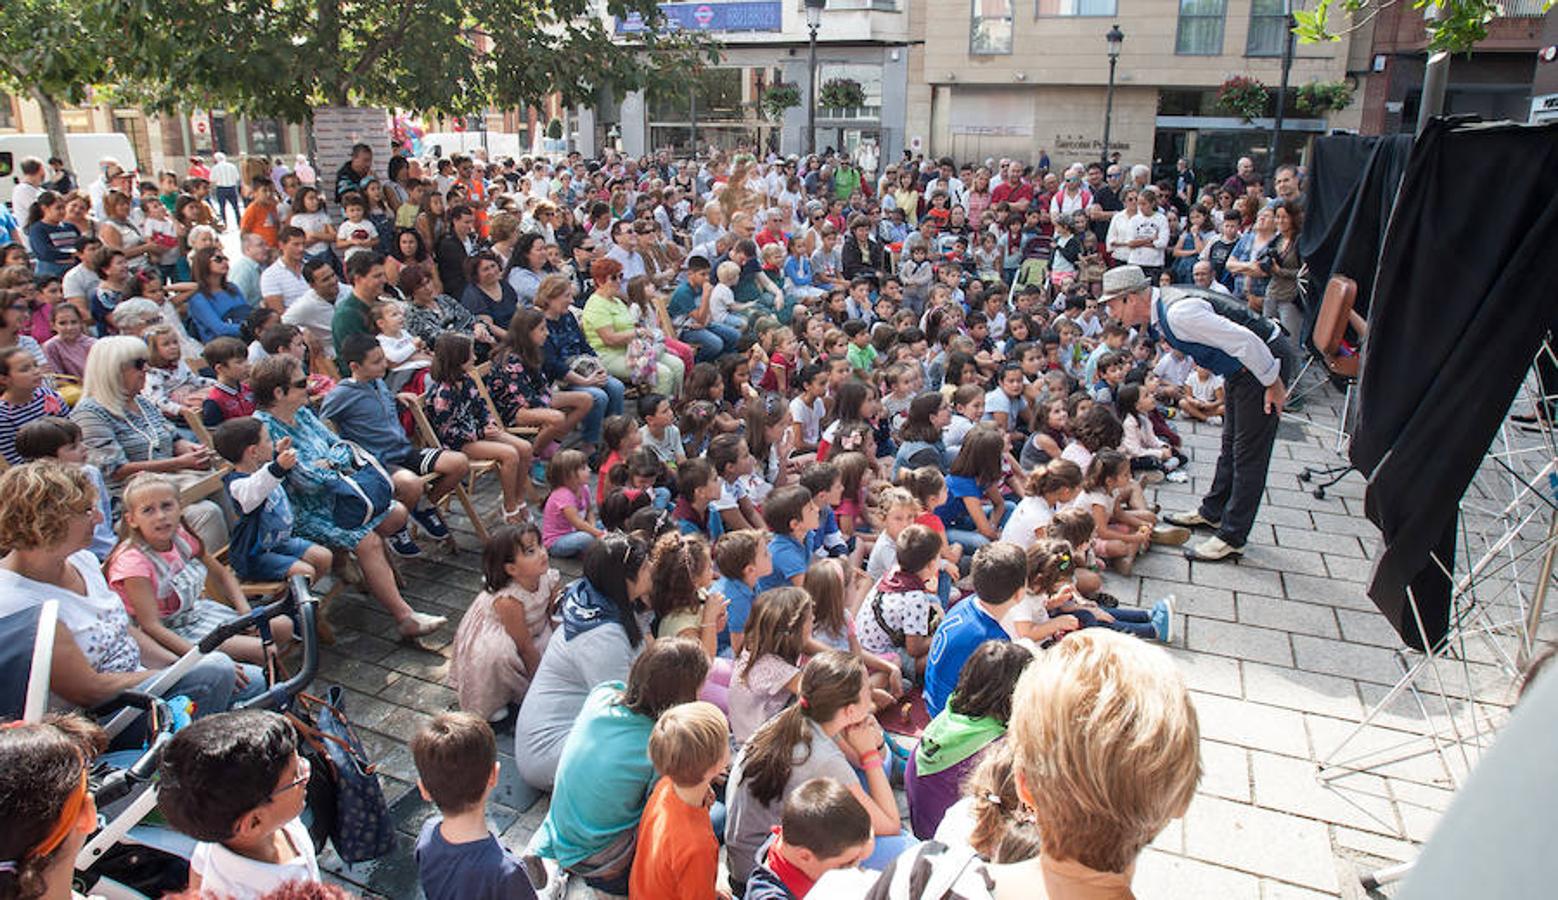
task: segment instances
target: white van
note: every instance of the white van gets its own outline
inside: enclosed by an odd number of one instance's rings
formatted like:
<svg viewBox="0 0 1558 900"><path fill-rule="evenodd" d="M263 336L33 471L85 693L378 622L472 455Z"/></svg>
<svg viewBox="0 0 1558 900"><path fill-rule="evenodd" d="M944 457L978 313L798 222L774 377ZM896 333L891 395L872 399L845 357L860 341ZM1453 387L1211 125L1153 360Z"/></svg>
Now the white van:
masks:
<svg viewBox="0 0 1558 900"><path fill-rule="evenodd" d="M96 170L99 160L109 156L117 160L128 170L138 169L137 157L127 136L120 133L75 133L66 135L71 158L70 165L78 183L84 186L97 178ZM30 156L46 161L51 155L48 138L46 134L0 134L0 202L8 202L19 179L21 161ZM25 215L25 211L16 211L19 219Z"/></svg>

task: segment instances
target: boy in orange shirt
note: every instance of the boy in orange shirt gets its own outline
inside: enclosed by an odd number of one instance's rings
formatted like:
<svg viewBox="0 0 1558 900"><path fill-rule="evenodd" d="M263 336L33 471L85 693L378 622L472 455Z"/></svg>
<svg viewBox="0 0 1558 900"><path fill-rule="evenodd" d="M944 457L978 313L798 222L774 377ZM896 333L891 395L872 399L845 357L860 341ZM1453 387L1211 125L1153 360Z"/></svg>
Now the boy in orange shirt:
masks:
<svg viewBox="0 0 1558 900"><path fill-rule="evenodd" d="M729 761L729 727L725 716L715 705L700 701L675 706L660 716L651 733L648 750L654 766L662 775L651 794L641 819L629 885L630 897L676 897L688 900L712 900L721 894L717 889L719 850L708 811L714 800L711 783L726 771Z"/></svg>

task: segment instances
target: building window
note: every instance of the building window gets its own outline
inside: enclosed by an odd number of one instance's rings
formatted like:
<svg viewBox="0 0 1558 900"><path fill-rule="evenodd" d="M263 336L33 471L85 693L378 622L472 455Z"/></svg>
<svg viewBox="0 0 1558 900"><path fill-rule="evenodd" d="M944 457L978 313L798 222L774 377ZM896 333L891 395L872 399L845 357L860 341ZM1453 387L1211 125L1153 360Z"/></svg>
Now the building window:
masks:
<svg viewBox="0 0 1558 900"><path fill-rule="evenodd" d="M1074 17L1097 16L1114 16L1117 11L1117 0L1036 0L1037 16Z"/></svg>
<svg viewBox="0 0 1558 900"><path fill-rule="evenodd" d="M1013 8L1011 0L972 0L970 53L975 55L1012 54L1013 22Z"/></svg>
<svg viewBox="0 0 1558 900"><path fill-rule="evenodd" d="M0 92L0 129L15 129L17 125L13 98L8 94Z"/></svg>
<svg viewBox="0 0 1558 900"><path fill-rule="evenodd" d="M1176 53L1180 55L1197 55L1216 56L1222 53L1224 21L1226 9L1226 0L1181 0L1176 41Z"/></svg>
<svg viewBox="0 0 1558 900"><path fill-rule="evenodd" d="M1287 31L1284 7L1286 0L1252 0L1250 23L1245 54L1252 57L1273 57L1281 55Z"/></svg>

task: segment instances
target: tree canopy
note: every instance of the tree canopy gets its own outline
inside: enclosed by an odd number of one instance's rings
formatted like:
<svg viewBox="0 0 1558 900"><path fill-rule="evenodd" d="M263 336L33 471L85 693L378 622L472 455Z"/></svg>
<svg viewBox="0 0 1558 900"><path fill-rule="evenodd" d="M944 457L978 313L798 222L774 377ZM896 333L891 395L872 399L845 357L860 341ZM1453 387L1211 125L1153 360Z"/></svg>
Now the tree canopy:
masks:
<svg viewBox="0 0 1558 900"><path fill-rule="evenodd" d="M61 0L93 7L105 21L117 20L108 49L108 73L125 100L159 110L198 106L302 121L319 105L361 105L457 115L534 104L555 91L567 103L588 102L599 88L633 89L674 77L677 70L714 53L712 46L691 36L651 31L634 35L635 53L616 45L593 0L215 0ZM660 15L653 0L607 0L605 10L618 18L634 11L655 22Z"/></svg>

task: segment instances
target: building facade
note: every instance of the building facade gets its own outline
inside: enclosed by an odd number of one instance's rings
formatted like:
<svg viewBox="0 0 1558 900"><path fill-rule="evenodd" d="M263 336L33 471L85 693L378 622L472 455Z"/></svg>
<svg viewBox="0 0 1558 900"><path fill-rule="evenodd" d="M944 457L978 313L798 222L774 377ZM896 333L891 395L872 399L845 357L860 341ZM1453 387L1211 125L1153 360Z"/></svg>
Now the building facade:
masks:
<svg viewBox="0 0 1558 900"><path fill-rule="evenodd" d="M1525 121L1530 113L1540 48L1554 42L1543 38L1544 20L1558 20L1558 11L1543 14L1544 0L1502 0L1503 15L1488 24L1488 37L1470 53L1451 55L1444 108L1446 114L1475 114L1487 119ZM1395 4L1381 10L1373 25L1363 100L1361 131L1368 134L1411 133L1416 124L1427 57L1427 39L1422 11L1411 8L1410 4Z"/></svg>
<svg viewBox="0 0 1558 900"><path fill-rule="evenodd" d="M1171 170L1181 155L1205 176L1231 172L1239 156L1252 156L1261 170L1269 167L1270 117L1246 121L1217 107L1217 92L1225 80L1238 74L1258 78L1276 93L1285 31L1284 0L916 0L908 122L909 145L962 160L1007 157L1036 161L1044 151L1054 164L1102 158L1109 75L1107 33L1116 22L1125 34L1116 70L1109 144L1126 162L1151 164L1158 175ZM1351 41L1346 39L1322 45L1295 44L1279 161L1301 161L1310 139L1331 129L1358 127L1358 104L1320 116L1306 116L1294 107L1291 91L1309 82L1337 82L1349 77Z"/></svg>
<svg viewBox="0 0 1558 900"><path fill-rule="evenodd" d="M787 154L806 152L806 99L812 91L804 0L717 0L707 3L668 3L661 6L674 27L703 32L721 44L721 62L696 72L675 88L635 92L596 105L596 138L634 155L668 147L686 153L692 146L732 148L742 146ZM864 144L874 144L887 159L897 155L904 146L908 90L910 5L922 0L828 0L817 36L817 87L839 77L859 82L866 102L850 109L817 109L815 146L819 151L831 147L854 151ZM765 91L777 83L795 85L803 102L773 121L763 114L760 103ZM625 44L642 25L635 20L613 21L612 26Z"/></svg>

